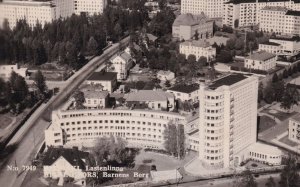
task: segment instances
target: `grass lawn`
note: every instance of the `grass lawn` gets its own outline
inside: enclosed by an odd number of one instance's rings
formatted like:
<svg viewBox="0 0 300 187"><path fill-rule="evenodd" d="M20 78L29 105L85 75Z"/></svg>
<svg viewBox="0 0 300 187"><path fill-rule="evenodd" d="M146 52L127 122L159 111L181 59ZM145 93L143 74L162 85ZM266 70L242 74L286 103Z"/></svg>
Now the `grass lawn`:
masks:
<svg viewBox="0 0 300 187"><path fill-rule="evenodd" d="M184 166L186 163L196 156L197 156L195 152L190 152L183 160L179 160L175 158L165 155L153 152L149 152L141 151L139 155L136 157L135 162L136 165L147 165L151 166L152 165L156 165L156 169L159 171L169 170L176 169L176 168Z"/></svg>
<svg viewBox="0 0 300 187"><path fill-rule="evenodd" d="M296 112L287 113L279 111L278 112L273 114L272 113L268 113L274 116L280 120L282 121L287 119L291 117L296 114L298 113Z"/></svg>
<svg viewBox="0 0 300 187"><path fill-rule="evenodd" d="M0 129L4 129L8 126L9 126L12 121L12 118L10 117L6 114L1 114L0 117Z"/></svg>
<svg viewBox="0 0 300 187"><path fill-rule="evenodd" d="M261 115L259 124L258 128L258 132L260 133L276 125L276 122L271 118L267 116L262 116Z"/></svg>
<svg viewBox="0 0 300 187"><path fill-rule="evenodd" d="M284 137L279 140L279 141L292 147L294 147L298 145L298 144L288 139L288 135Z"/></svg>

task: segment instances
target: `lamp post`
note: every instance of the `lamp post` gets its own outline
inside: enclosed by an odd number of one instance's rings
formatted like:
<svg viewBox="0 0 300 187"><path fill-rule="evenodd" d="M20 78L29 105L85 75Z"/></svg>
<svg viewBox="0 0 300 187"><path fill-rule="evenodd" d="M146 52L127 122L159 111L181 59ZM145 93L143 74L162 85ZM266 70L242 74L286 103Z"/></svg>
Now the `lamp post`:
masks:
<svg viewBox="0 0 300 187"><path fill-rule="evenodd" d="M180 167L176 168L176 185L177 187L179 183L179 179L177 179L177 172L179 172Z"/></svg>

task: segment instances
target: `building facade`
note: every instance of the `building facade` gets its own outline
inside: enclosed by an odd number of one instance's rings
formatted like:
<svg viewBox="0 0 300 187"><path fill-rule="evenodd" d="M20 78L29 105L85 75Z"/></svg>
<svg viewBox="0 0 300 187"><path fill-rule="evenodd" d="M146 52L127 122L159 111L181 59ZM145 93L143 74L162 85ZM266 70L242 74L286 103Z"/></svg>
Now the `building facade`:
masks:
<svg viewBox="0 0 300 187"><path fill-rule="evenodd" d="M199 102L199 85L177 85L167 90L167 92L172 93L177 101L178 100L179 100L183 102L187 101L190 102L195 103Z"/></svg>
<svg viewBox="0 0 300 187"><path fill-rule="evenodd" d="M35 27L38 22L43 27L46 23L50 23L54 20L61 18L67 18L73 14L77 14L86 13L87 15L102 14L104 10L107 5L107 0L65 0L33 1L11 0L5 0L0 3L0 21L1 27L4 22L4 19L8 21L10 28L14 28L19 20L26 20L26 21L30 27Z"/></svg>
<svg viewBox="0 0 300 187"><path fill-rule="evenodd" d="M90 109L105 108L107 106L108 102L108 98L109 92L107 91L84 91L85 102L83 104L86 108Z"/></svg>
<svg viewBox="0 0 300 187"><path fill-rule="evenodd" d="M52 116L52 124L45 132L45 141L47 146L54 145L52 146L69 145L81 145L92 146L92 144L97 138L105 136L118 136L123 138L128 141L128 145L134 147L164 149L163 141L164 142L163 132L169 123L186 125L186 118L178 113L150 110L133 110L111 109L99 109L95 110L80 110L62 111L64 110L53 111Z"/></svg>
<svg viewBox="0 0 300 187"><path fill-rule="evenodd" d="M128 93L128 94L124 96L126 103L127 106L131 108L146 109L158 110L173 111L175 108L175 97L171 94L167 92L165 92L161 90L138 90L140 91L134 92Z"/></svg>
<svg viewBox="0 0 300 187"><path fill-rule="evenodd" d="M93 15L97 15L102 14L107 5L107 0L74 0L74 13L78 15L82 14L83 13L91 16Z"/></svg>
<svg viewBox="0 0 300 187"><path fill-rule="evenodd" d="M102 90L107 91L110 93L112 93L116 87L117 85L117 73L113 72L105 72L101 71L103 72L94 72L85 82L86 84L94 86L100 85L102 86Z"/></svg>
<svg viewBox="0 0 300 187"><path fill-rule="evenodd" d="M14 72L25 78L26 78L27 74L27 68L20 68L18 64L14 64L16 65L0 65L0 78L5 79L3 80L8 80L10 77L12 72Z"/></svg>
<svg viewBox="0 0 300 187"><path fill-rule="evenodd" d="M40 2L42 1L20 1L6 0L1 3L0 4L0 21L1 27L4 22L5 18L8 21L10 28L14 28L19 20L26 20L26 21L30 27L34 27L38 23L42 25L42 27L45 23L49 23L51 22L57 18L56 7L54 3L50 1Z"/></svg>
<svg viewBox="0 0 300 187"><path fill-rule="evenodd" d="M289 119L288 137L289 139L290 140L299 144L300 144L300 115L297 115Z"/></svg>
<svg viewBox="0 0 300 187"><path fill-rule="evenodd" d="M290 35L299 35L300 33L300 24L299 26L300 18L300 11L296 11L290 10L285 7L266 7L261 10L260 9L259 24L259 29L264 32L275 33L281 35L285 34Z"/></svg>
<svg viewBox="0 0 300 187"><path fill-rule="evenodd" d="M129 70L132 68L133 64L133 60L131 57L131 55L124 51L118 54L113 56L110 60L112 64L108 69L108 71L115 72L117 73L117 78L118 80L122 80L126 79L129 74Z"/></svg>
<svg viewBox="0 0 300 187"><path fill-rule="evenodd" d="M200 84L200 91L199 124L199 158L202 162L204 167L211 168L225 168L237 166L241 161L237 155L242 151L252 144L256 142L257 132L257 106L258 84L258 78L254 76L247 77L241 74L232 74L215 81L209 85Z"/></svg>
<svg viewBox="0 0 300 187"><path fill-rule="evenodd" d="M245 59L244 67L249 69L253 69L267 71L271 69L275 68L276 64L277 56L274 54L263 51L260 51L253 54L251 54L247 57Z"/></svg>
<svg viewBox="0 0 300 187"><path fill-rule="evenodd" d="M206 0L181 0L181 14L185 14L190 13L196 15L203 13L209 17L210 18L221 18L223 15L223 4L229 0L212 0L214 1Z"/></svg>
<svg viewBox="0 0 300 187"><path fill-rule="evenodd" d="M186 41L182 43L180 43L179 50L180 53L183 54L188 58L189 55L194 55L196 56L196 60L198 60L201 56L206 57L207 61L207 62L211 62L216 56L216 48L214 48L208 43L209 42L197 40L199 41L192 40L194 41Z"/></svg>
<svg viewBox="0 0 300 187"><path fill-rule="evenodd" d="M272 38L267 42L259 44L259 51L264 51L278 55L290 56L294 56L300 53L300 41L298 37L275 37L277 38Z"/></svg>
<svg viewBox="0 0 300 187"><path fill-rule="evenodd" d="M260 10L268 6L271 7L285 7L289 9L296 10L300 10L300 4L299 2L280 0L231 0L225 3L224 2L224 7L223 24L236 28L237 27L242 27L247 26L256 25L259 23L260 17Z"/></svg>
<svg viewBox="0 0 300 187"><path fill-rule="evenodd" d="M197 15L193 15L189 13L190 14L183 14L178 16L175 20L172 26L172 36L181 40L189 40L195 38L196 33L197 34L199 39L202 39L211 38L213 34L213 21L209 19L203 14Z"/></svg>

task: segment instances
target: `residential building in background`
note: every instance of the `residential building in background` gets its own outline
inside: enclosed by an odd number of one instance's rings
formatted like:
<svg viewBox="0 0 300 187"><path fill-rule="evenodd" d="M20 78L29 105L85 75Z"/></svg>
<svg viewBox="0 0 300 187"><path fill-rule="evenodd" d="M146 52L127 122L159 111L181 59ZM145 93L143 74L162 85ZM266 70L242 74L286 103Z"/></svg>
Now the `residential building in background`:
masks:
<svg viewBox="0 0 300 187"><path fill-rule="evenodd" d="M263 51L259 51L252 54L251 54L245 58L245 62L244 67L249 69L253 69L267 71L271 69L274 69L276 65L277 56L274 54Z"/></svg>
<svg viewBox="0 0 300 187"><path fill-rule="evenodd" d="M0 3L0 27L2 27L5 19L8 21L10 28L14 28L19 20L26 20L30 27L35 27L37 23L42 24L42 28L46 23L50 23L54 20L61 18L66 18L74 14L80 14L84 13L88 15L101 14L103 13L104 9L107 5L107 0L63 0L35 1L9 0L5 0Z"/></svg>
<svg viewBox="0 0 300 187"><path fill-rule="evenodd" d="M37 23L39 23L43 26L47 23L49 23L58 18L57 15L56 9L57 9L53 1L22 1L8 0L4 0L4 1L0 3L0 21L1 27L3 24L5 19L8 21L10 28L14 28L19 20L26 20L26 21L30 27L35 27Z"/></svg>
<svg viewBox="0 0 300 187"><path fill-rule="evenodd" d="M105 108L106 107L108 102L108 98L109 92L107 91L96 91L90 90L88 91L84 91L85 102L83 104L86 108L91 109Z"/></svg>
<svg viewBox="0 0 300 187"><path fill-rule="evenodd" d="M299 144L300 144L300 116L299 114L289 119L288 136L289 140L290 140Z"/></svg>
<svg viewBox="0 0 300 187"><path fill-rule="evenodd" d="M259 23L260 17L260 10L268 6L273 7L285 7L289 9L296 10L300 10L300 3L297 1L293 2L295 1L289 0L291 1L279 0L231 0L225 3L224 2L224 7L223 24L233 27L233 28L247 26L256 25Z"/></svg>
<svg viewBox="0 0 300 187"><path fill-rule="evenodd" d="M5 79L3 80L8 80L10 77L12 72L14 72L25 78L26 78L27 74L27 68L19 68L21 67L17 64L13 64L15 65L0 65L0 78Z"/></svg>
<svg viewBox="0 0 300 187"><path fill-rule="evenodd" d="M270 38L268 42L263 43L259 44L259 51L264 51L275 54L279 55L292 56L297 55L300 51L300 39L297 37L287 37L279 36L281 37Z"/></svg>
<svg viewBox="0 0 300 187"><path fill-rule="evenodd" d="M195 55L197 60L202 56L207 58L207 62L211 62L216 56L216 48L213 48L208 42L200 40L194 40L192 41L186 41L182 43L180 43L179 50L180 53L186 55L186 57L187 59L189 55Z"/></svg>
<svg viewBox="0 0 300 187"><path fill-rule="evenodd" d="M174 95L160 90L140 90L136 92L134 92L128 93L128 94L124 96L126 103L127 106L131 108L144 109L162 110L169 111L173 111L175 108L175 100Z"/></svg>
<svg viewBox="0 0 300 187"><path fill-rule="evenodd" d="M85 171L87 164L89 153L87 152L79 151L77 147L71 148L53 147L49 147L45 154L45 156L43 160L43 173L45 178L59 179L59 181L63 180L64 177L70 177L74 178L75 182L80 182L77 184L81 185L85 184Z"/></svg>
<svg viewBox="0 0 300 187"><path fill-rule="evenodd" d="M185 14L190 13L196 15L203 13L210 18L221 18L223 15L223 4L229 0L212 0L214 1L208 0L181 0L181 14Z"/></svg>
<svg viewBox="0 0 300 187"><path fill-rule="evenodd" d="M213 33L213 21L207 18L203 13L198 15L193 15L189 13L190 14L183 14L178 16L175 20L172 26L172 36L181 40L189 40L195 38L196 33L197 34L199 39L204 39L212 37Z"/></svg>
<svg viewBox="0 0 300 187"><path fill-rule="evenodd" d="M167 90L167 92L172 93L175 97L176 100L179 100L183 102L187 101L190 102L194 103L199 102L199 85L177 85Z"/></svg>
<svg viewBox="0 0 300 187"><path fill-rule="evenodd" d="M113 92L117 85L117 73L113 72L106 72L100 71L102 72L95 72L85 81L87 85L92 85L97 86L95 85L100 85L103 87L102 90L105 90L111 93Z"/></svg>
<svg viewBox="0 0 300 187"><path fill-rule="evenodd" d="M157 72L157 78L161 81L169 81L174 79L175 77L175 73L174 73L170 71L165 71L161 70Z"/></svg>
<svg viewBox="0 0 300 187"><path fill-rule="evenodd" d="M107 0L74 0L74 13L78 15L83 14L83 13L89 15L89 16L102 14L104 10L107 5Z"/></svg>
<svg viewBox="0 0 300 187"><path fill-rule="evenodd" d="M261 9L259 18L259 29L264 32L273 33L281 35L285 34L292 35L299 35L300 33L300 24L299 26L300 18L300 11L298 11L290 10L285 7L266 7L262 9Z"/></svg>
<svg viewBox="0 0 300 187"><path fill-rule="evenodd" d="M118 80L122 80L126 79L129 73L129 70L132 68L133 64L133 60L131 56L131 55L124 51L121 52L113 56L110 60L110 61L112 64L109 68L108 66L108 71L115 72L117 73L117 78Z"/></svg>
<svg viewBox="0 0 300 187"><path fill-rule="evenodd" d="M202 162L202 166L209 168L227 168L237 166L243 161L241 157L238 154L248 147L256 142L257 134L257 108L258 86L258 78L254 76L249 77L241 74L232 74L217 80L210 84L200 84L200 90L199 123L199 158Z"/></svg>

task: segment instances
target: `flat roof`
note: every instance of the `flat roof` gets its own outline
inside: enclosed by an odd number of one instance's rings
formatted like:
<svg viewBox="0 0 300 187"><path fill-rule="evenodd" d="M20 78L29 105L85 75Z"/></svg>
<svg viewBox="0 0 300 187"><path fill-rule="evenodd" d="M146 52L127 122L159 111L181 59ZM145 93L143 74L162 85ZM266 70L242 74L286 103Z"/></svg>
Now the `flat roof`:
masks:
<svg viewBox="0 0 300 187"><path fill-rule="evenodd" d="M195 40L191 40L193 41L186 41L180 44L181 45L188 46L192 45L191 46L201 47L206 48L206 47L210 47L210 43L206 41L198 40L199 41Z"/></svg>
<svg viewBox="0 0 300 187"><path fill-rule="evenodd" d="M199 85L198 84L194 84L192 85L177 85L169 89L171 91L173 91L185 93L190 93L195 91L199 89Z"/></svg>
<svg viewBox="0 0 300 187"><path fill-rule="evenodd" d="M115 79L117 79L117 73L113 72L93 72L93 74L86 80L90 80L109 81Z"/></svg>
<svg viewBox="0 0 300 187"><path fill-rule="evenodd" d="M242 74L231 74L227 76L226 76L215 81L210 85L208 87L211 89L215 89L217 88L225 85L226 86L230 86L239 82L247 78L248 78L248 77Z"/></svg>
<svg viewBox="0 0 300 187"><path fill-rule="evenodd" d="M142 102L147 101L167 101L169 97L170 98L174 98L174 96L170 93L158 90L138 90L140 91L130 93L126 95L125 96L126 101L138 101Z"/></svg>
<svg viewBox="0 0 300 187"><path fill-rule="evenodd" d="M265 61L270 59L276 57L276 55L271 53L269 53L265 51L261 51L254 53L249 56L246 57L246 59L257 60L261 61Z"/></svg>
<svg viewBox="0 0 300 187"><path fill-rule="evenodd" d="M300 16L300 11L290 10L288 10L286 14L287 15L296 16Z"/></svg>
<svg viewBox="0 0 300 187"><path fill-rule="evenodd" d="M286 37L280 36L282 37L277 37L271 38L269 39L275 40L290 41L300 41L300 37L295 36L291 37Z"/></svg>
<svg viewBox="0 0 300 187"><path fill-rule="evenodd" d="M267 6L265 7L261 10L265 10L278 11L286 11L290 10L285 7L277 6Z"/></svg>

